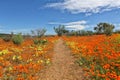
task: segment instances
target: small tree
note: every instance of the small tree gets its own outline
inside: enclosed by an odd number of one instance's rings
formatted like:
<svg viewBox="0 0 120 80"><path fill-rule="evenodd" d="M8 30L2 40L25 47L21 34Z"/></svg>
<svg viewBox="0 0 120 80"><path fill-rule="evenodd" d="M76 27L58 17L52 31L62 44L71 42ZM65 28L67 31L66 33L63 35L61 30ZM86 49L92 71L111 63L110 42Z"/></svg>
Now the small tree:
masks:
<svg viewBox="0 0 120 80"><path fill-rule="evenodd" d="M68 32L68 30L66 30L64 25L60 25L56 28L55 26L54 29L55 33L56 32L58 36L62 36L64 34Z"/></svg>
<svg viewBox="0 0 120 80"><path fill-rule="evenodd" d="M108 36L112 35L114 27L114 25L107 23L99 23L96 28L95 26L94 29L97 33L98 34L104 33Z"/></svg>
<svg viewBox="0 0 120 80"><path fill-rule="evenodd" d="M111 36L113 32L114 27L106 27L106 30L105 28L104 32L107 36Z"/></svg>
<svg viewBox="0 0 120 80"><path fill-rule="evenodd" d="M38 36L36 37L41 38L43 35L44 37L44 35L47 30L45 29L38 29L36 30L31 30L31 34L32 32L33 36Z"/></svg>

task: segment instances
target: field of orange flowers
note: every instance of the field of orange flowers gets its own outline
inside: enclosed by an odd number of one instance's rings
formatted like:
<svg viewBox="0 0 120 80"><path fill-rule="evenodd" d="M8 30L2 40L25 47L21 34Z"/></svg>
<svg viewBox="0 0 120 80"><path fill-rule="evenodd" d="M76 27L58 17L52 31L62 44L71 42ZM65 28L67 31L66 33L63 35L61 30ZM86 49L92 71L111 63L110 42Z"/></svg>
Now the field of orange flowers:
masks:
<svg viewBox="0 0 120 80"><path fill-rule="evenodd" d="M54 53L50 52L53 48L53 44L56 39L55 37L48 37L44 39L48 41L45 45L36 45L34 44L32 39L28 39L24 40L24 42L20 45L19 46L12 43L12 41L10 42L4 42L1 38L0 41L0 80L38 80L38 75L40 71L44 66L52 64L51 63L51 58L53 54Z"/></svg>
<svg viewBox="0 0 120 80"><path fill-rule="evenodd" d="M66 43L70 48L72 51L72 53L79 59L76 62L82 67L85 72L85 76L89 76L89 80L120 80L120 34L115 34L111 36L99 35L90 36L76 37L63 37L66 42Z"/></svg>
<svg viewBox="0 0 120 80"><path fill-rule="evenodd" d="M120 34L115 34L111 36L99 35L88 36L74 37L63 37L64 40L71 50L74 56L77 58L76 63L77 63L82 67L85 72L85 76L88 76L89 80L120 80ZM13 41L7 42L6 42L1 39L0 40L0 80L38 80L40 71L46 66L50 65L51 63L51 59L53 55L53 51L52 51L54 43L58 38L59 37L48 37L43 39L47 41L47 43L43 45L35 45L32 39L27 39L20 45L16 45L11 42Z"/></svg>

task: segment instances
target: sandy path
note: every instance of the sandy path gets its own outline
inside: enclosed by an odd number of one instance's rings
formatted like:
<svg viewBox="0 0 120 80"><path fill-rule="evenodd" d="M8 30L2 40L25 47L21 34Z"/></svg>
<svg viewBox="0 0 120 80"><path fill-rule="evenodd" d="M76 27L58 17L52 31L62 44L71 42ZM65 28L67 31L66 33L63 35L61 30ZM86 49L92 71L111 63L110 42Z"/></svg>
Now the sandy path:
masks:
<svg viewBox="0 0 120 80"><path fill-rule="evenodd" d="M40 73L40 79L38 80L85 80L83 79L82 78L82 72L81 68L77 65L74 64L74 60L73 56L71 56L70 50L66 47L62 39L59 39L57 43L55 44L54 49L54 53L55 53L53 58L52 65L50 66L45 70Z"/></svg>

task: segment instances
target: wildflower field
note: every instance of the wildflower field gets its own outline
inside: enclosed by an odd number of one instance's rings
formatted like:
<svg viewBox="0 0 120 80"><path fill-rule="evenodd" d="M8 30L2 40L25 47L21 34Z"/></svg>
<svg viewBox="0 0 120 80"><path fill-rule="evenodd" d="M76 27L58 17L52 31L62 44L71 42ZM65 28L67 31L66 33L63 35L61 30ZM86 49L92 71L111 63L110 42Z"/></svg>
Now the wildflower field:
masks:
<svg viewBox="0 0 120 80"><path fill-rule="evenodd" d="M80 68L81 66L85 72L85 76L89 76L89 79L87 80L120 80L120 34L115 34L111 36L99 35L90 36L76 37L63 37L66 42L66 43L72 51L72 54L78 59L75 62L79 64Z"/></svg>
<svg viewBox="0 0 120 80"><path fill-rule="evenodd" d="M25 39L23 43L21 45L17 45L13 44L13 42L12 41L6 42L2 39L0 39L0 80L38 80L39 75L38 75L40 71L40 70L44 68L44 66L46 66L50 64L51 64L51 58L53 54L52 52L51 54L51 51L53 48L54 41L57 39L54 37L46 37L48 38L43 38L43 40L47 41L46 44L43 44L35 45L32 39Z"/></svg>
<svg viewBox="0 0 120 80"><path fill-rule="evenodd" d="M45 37L38 39L40 38L30 38L24 39L23 43L19 45L14 44L12 41L7 42L2 39L0 39L0 80L39 80L40 71L44 69L47 66L52 65L52 61L54 55L55 58L54 51L54 45L59 41L64 41L64 44L59 44L58 49L59 50L59 46L64 45L70 49L71 53L75 58L75 63L77 63L73 65L79 64L79 68L82 68L85 78L86 76L87 78L83 80L120 80L120 34L114 34L111 36L102 35L82 36L71 36L55 37L57 36L51 37ZM69 49L64 49L63 52L63 53L58 54L58 56L62 56L65 51L64 50L68 50ZM65 59L59 59L62 60L67 60ZM66 65L62 65L61 67L65 66ZM40 41L44 41L43 42L39 42ZM64 54L68 54L67 52ZM61 68L57 68L55 69L59 69ZM57 72L56 70L56 74L57 76ZM82 74L78 74L76 75L80 75ZM59 52L61 52L60 51L56 51ZM58 67L58 65L55 66ZM38 42L40 43L39 45ZM68 58L67 61L68 63ZM44 80L46 79L41 79Z"/></svg>

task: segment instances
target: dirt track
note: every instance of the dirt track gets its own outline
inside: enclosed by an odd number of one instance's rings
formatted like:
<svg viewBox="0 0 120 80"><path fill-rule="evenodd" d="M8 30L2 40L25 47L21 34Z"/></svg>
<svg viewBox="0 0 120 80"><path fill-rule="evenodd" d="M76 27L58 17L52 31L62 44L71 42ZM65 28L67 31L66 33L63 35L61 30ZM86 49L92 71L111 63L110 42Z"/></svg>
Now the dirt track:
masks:
<svg viewBox="0 0 120 80"><path fill-rule="evenodd" d="M54 49L54 55L52 61L52 65L47 68L48 69L43 70L40 74L40 79L38 80L84 80L83 78L83 74L82 70L78 65L74 64L74 59L70 52L70 51L65 45L62 39L59 39L57 43L55 44Z"/></svg>

